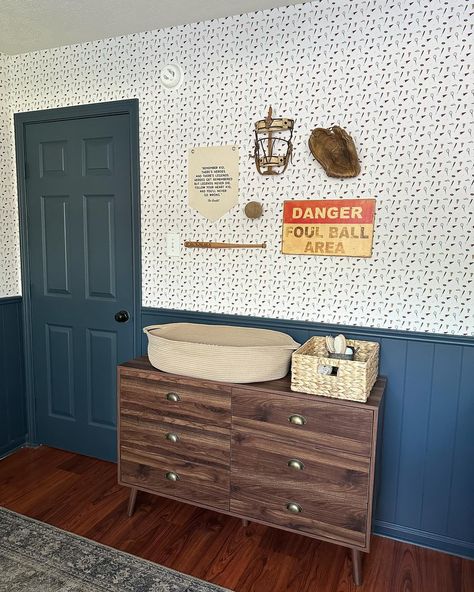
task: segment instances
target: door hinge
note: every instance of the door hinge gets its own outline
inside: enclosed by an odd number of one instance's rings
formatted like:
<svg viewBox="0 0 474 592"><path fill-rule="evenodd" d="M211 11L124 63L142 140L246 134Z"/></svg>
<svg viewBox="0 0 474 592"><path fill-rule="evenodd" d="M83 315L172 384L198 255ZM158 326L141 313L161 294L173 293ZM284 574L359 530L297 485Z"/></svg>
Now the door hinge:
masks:
<svg viewBox="0 0 474 592"><path fill-rule="evenodd" d="M26 161L25 164L25 172L24 170L25 179L29 178L29 165Z"/></svg>

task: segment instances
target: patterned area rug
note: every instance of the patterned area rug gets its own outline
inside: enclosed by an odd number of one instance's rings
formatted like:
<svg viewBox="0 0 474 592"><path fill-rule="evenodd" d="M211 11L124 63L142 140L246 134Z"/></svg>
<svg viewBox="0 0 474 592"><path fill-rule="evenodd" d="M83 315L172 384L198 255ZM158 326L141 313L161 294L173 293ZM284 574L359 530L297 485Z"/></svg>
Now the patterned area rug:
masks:
<svg viewBox="0 0 474 592"><path fill-rule="evenodd" d="M102 545L4 509L0 507L0 592L224 592L222 588Z"/></svg>

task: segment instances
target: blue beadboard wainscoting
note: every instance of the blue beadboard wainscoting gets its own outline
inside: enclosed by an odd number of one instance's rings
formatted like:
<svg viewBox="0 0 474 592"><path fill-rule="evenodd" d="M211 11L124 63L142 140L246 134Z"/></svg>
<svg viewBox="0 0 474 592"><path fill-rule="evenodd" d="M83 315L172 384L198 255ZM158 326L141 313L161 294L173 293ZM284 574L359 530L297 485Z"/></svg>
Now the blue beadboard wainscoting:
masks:
<svg viewBox="0 0 474 592"><path fill-rule="evenodd" d="M381 345L380 373L388 378L385 406L380 488L374 525L376 533L464 556L474 558L474 338L353 327L240 316L144 308L142 314L142 326L172 322L195 322L259 327L284 331L301 343L313 335L345 333L348 337L378 341ZM22 345L21 298L0 299L0 456L25 443L26 421ZM146 339L143 334L142 349L146 353Z"/></svg>
<svg viewBox="0 0 474 592"><path fill-rule="evenodd" d="M25 443L26 435L26 411L24 381L23 350L22 345L22 307L21 298L16 297L12 298L0 298L0 444L0 457Z"/></svg>
<svg viewBox="0 0 474 592"><path fill-rule="evenodd" d="M381 345L380 373L388 378L385 406L380 488L375 518L374 529L376 533L469 557L474 557L474 339L470 338L302 322L160 309L144 308L142 312L143 326L172 322L194 322L248 326L279 330L288 333L301 344L311 336L342 333L352 338L378 341ZM146 343L144 335L142 352L146 352Z"/></svg>

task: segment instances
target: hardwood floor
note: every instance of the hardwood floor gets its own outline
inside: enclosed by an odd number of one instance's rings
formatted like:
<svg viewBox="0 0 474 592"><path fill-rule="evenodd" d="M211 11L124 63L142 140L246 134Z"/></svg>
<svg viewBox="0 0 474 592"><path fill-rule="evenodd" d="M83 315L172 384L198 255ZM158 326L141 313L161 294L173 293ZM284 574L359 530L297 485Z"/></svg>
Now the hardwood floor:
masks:
<svg viewBox="0 0 474 592"><path fill-rule="evenodd" d="M355 588L351 578L350 552L344 548L254 524L244 528L240 520L139 492L135 514L127 518L128 490L117 485L116 466L110 463L46 447L35 449L23 449L0 461L0 505L20 513L177 570L240 592L453 592L471 592L474 588L474 562L383 538L374 536L371 552L364 563L364 584Z"/></svg>

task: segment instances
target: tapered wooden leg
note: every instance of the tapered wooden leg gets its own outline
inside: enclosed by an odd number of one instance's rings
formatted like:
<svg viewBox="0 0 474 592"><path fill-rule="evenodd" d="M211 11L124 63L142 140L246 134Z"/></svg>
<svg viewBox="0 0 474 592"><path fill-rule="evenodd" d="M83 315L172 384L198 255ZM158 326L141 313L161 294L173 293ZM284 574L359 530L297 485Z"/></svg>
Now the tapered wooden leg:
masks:
<svg viewBox="0 0 474 592"><path fill-rule="evenodd" d="M351 549L352 557L352 573L354 582L356 586L360 586L362 583L362 562L361 551L357 549Z"/></svg>
<svg viewBox="0 0 474 592"><path fill-rule="evenodd" d="M248 527L249 523L249 521L245 519L242 519L242 524L244 528Z"/></svg>
<svg viewBox="0 0 474 592"><path fill-rule="evenodd" d="M135 509L136 500L137 496L137 488L132 487L130 490L129 500L128 505L127 514L130 518L133 514Z"/></svg>

